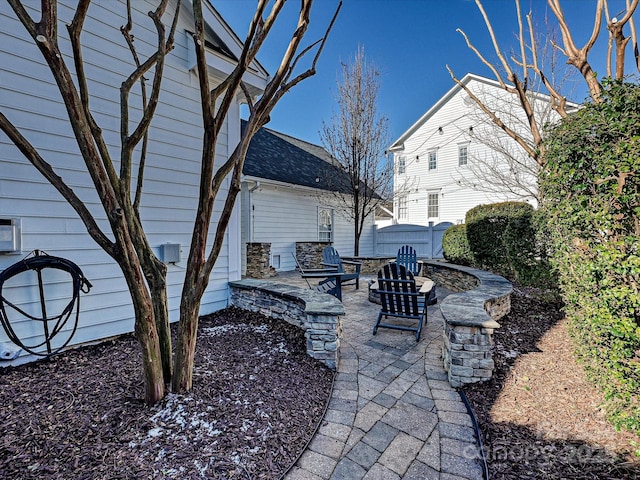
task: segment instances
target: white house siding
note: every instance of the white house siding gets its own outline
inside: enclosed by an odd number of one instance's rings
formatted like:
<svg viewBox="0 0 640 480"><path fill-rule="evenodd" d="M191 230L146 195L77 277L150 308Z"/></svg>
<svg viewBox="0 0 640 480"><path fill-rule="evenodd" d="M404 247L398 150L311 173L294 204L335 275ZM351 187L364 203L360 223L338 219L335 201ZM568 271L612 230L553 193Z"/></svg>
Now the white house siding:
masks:
<svg viewBox="0 0 640 480"><path fill-rule="evenodd" d="M327 208L329 193L308 188L269 184L261 180L259 187L249 193L253 183L243 183L243 240L245 247L243 251L246 255L246 242L262 242L271 244L271 262L276 254L280 256L280 271L290 271L295 269L295 262L292 255L295 251L296 242L318 242L318 208ZM353 224L344 219L334 208L334 220L333 244L342 256L353 256ZM373 255L373 220L368 220L360 240L360 255ZM319 195L324 196L321 202Z"/></svg>
<svg viewBox="0 0 640 480"><path fill-rule="evenodd" d="M478 109L461 88L456 88L445 96L392 146L396 168L395 185L396 195L400 194L406 197L406 216L401 216L397 199L395 209L398 222L422 225L435 224L443 222L460 223L464 222L466 212L474 206L510 200L522 200L522 196L505 190L498 192L489 192L481 179L474 180L468 166L459 166L458 157L459 144L468 144L468 163L488 161L498 154L488 146L470 137L468 128L487 128L479 124ZM428 215L428 194L437 194L439 203L439 215L433 218ZM497 88L487 84L473 80L467 85L476 92ZM432 150L437 152L437 169L429 170L429 154ZM406 173L400 174L397 170L399 156L405 157ZM506 142L513 142L504 135ZM535 177L528 180L535 184ZM513 150L517 151L521 147L515 146ZM515 100L509 97L509 101Z"/></svg>
<svg viewBox="0 0 640 480"><path fill-rule="evenodd" d="M0 133L0 217L19 217L22 222L22 252L18 254L0 254L0 271L37 249L69 259L78 264L93 285L91 292L82 296L79 327L71 344L77 344L132 331L134 322L130 296L119 268L91 239L76 214L60 195L22 156L6 136ZM181 262L168 266L168 291L171 321L178 319L179 302L197 201L200 153L202 135L197 78L187 68L187 36L184 29L193 29L182 18L178 25L175 48L167 60L160 103L151 128L141 214L150 243L158 251L166 241L182 245ZM0 109L25 135L92 211L101 227L108 231L108 223L78 151L54 82L38 51L6 3L0 3ZM119 155L119 86L132 69L131 55L119 30L126 21L125 2L114 0L91 5L83 40L92 107L112 156L117 159ZM239 220L236 214L232 220L232 239L228 238L212 273L209 287L202 300L202 314L227 306L229 276L239 277ZM134 31L137 49L150 53L156 34L147 13L152 4L136 0L132 4L136 10ZM222 161L228 154L227 135L235 142L239 137L239 107L234 105L231 115L234 120L230 132L225 125L218 146L217 161ZM70 51L65 24L71 21L71 11L66 4L75 6L75 2L63 2L59 8L61 45L64 52ZM15 284L5 292L17 299L22 308L35 308L25 285ZM17 327L29 336L40 333L34 322L26 321ZM55 296L66 298L68 286L61 285ZM0 331L0 348L8 346L4 332ZM223 202L217 201L216 210L221 210ZM131 104L135 105L140 99L133 96Z"/></svg>

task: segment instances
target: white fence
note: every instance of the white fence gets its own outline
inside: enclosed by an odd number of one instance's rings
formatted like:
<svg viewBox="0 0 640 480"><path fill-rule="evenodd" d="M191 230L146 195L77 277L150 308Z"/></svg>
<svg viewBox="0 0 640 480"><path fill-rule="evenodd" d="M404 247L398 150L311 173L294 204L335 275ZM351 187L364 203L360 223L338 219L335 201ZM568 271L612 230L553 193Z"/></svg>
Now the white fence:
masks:
<svg viewBox="0 0 640 480"><path fill-rule="evenodd" d="M399 249L404 245L410 245L415 249L419 258L443 258L442 238L444 231L454 224L448 222L444 222L434 226L432 221L429 226L408 224L398 224L376 229L374 235L374 248L375 256L384 256L395 257Z"/></svg>

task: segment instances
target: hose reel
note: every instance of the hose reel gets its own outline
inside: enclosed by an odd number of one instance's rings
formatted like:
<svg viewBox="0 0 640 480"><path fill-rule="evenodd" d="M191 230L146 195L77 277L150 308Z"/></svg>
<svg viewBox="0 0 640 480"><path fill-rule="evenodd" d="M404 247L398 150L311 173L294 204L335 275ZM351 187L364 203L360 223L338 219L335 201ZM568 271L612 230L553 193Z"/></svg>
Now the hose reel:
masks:
<svg viewBox="0 0 640 480"><path fill-rule="evenodd" d="M88 293L92 287L91 283L87 280L82 271L76 264L67 259L49 255L39 250L35 250L28 256L0 272L0 322L9 340L22 349L34 355L47 357L57 353L67 346L77 329L80 307L80 293ZM37 285L39 300L39 314L30 313L17 305L18 301L11 302L4 292L9 289L4 285L7 281L27 272L34 272L37 277ZM67 304L56 314L49 315L47 309L47 302L43 272L48 269L54 269L67 273L71 279L72 285L71 297ZM10 320L10 311L13 316L17 316L38 322L42 325L42 336L32 344L28 344L26 340L20 338ZM75 318L71 328L64 329L75 310ZM14 285L13 289L21 288Z"/></svg>

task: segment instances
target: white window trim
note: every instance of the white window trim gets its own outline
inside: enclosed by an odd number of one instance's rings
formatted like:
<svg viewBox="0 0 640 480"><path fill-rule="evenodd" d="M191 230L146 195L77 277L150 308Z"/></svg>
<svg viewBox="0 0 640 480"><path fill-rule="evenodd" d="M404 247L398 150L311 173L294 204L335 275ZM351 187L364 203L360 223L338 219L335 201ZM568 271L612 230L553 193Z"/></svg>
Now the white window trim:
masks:
<svg viewBox="0 0 640 480"><path fill-rule="evenodd" d="M327 207L318 207L317 218L318 242L332 242L334 237L334 209ZM324 212L328 212L330 220L330 227L328 231L329 235L329 240L322 238L322 234L326 234L328 230L323 230L321 227L321 216Z"/></svg>
<svg viewBox="0 0 640 480"><path fill-rule="evenodd" d="M458 167L467 167L469 164L470 148L470 144L469 142L465 142L463 143L459 143L458 146ZM460 163L461 155L460 157L461 150L462 148L466 148L466 157L464 165Z"/></svg>
<svg viewBox="0 0 640 480"><path fill-rule="evenodd" d="M406 194L398 197L398 220L403 219L403 220L408 218L408 202Z"/></svg>
<svg viewBox="0 0 640 480"><path fill-rule="evenodd" d="M427 215L428 219L438 219L440 216L440 210L441 206L440 201L440 191L431 191L427 192ZM431 211L431 196L435 194L437 201L437 215L435 216L430 215Z"/></svg>
<svg viewBox="0 0 640 480"><path fill-rule="evenodd" d="M402 175L406 174L406 157L404 156L398 156L398 175Z"/></svg>
<svg viewBox="0 0 640 480"><path fill-rule="evenodd" d="M436 149L432 149L434 150L429 150L427 153L427 165L428 171L437 171L438 167L438 150ZM435 158L435 167L433 168L432 169L431 156L433 154Z"/></svg>

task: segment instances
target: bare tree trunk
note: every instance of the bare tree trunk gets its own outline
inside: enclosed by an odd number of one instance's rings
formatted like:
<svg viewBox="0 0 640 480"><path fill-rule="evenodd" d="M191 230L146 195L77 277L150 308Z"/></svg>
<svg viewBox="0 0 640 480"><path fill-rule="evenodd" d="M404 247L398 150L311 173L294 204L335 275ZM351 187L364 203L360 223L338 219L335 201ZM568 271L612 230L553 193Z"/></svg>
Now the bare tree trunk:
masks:
<svg viewBox="0 0 640 480"><path fill-rule="evenodd" d="M166 266L160 262L156 263L160 263L163 268L145 274L148 283L152 301L155 321L161 355L161 360L164 382L166 386L170 385L172 377L172 371L173 367L171 334L169 318L167 293L166 270Z"/></svg>
<svg viewBox="0 0 640 480"><path fill-rule="evenodd" d="M242 75L271 29L278 14L284 4L283 0L276 0L267 19L261 19L267 2L261 2L251 23L237 67L222 84L214 89L210 89L204 46L204 27L200 1L193 1L196 29L194 36L203 112L204 135L201 161L200 194L188 263L181 299L179 324L172 384L174 392L189 390L192 386L192 379L200 305L209 281L209 277L221 250L240 186L240 179L249 143L254 134L269 120L270 113L283 95L304 79L314 74L317 61L340 9L340 3L322 39L298 53L298 49L308 27L312 0L302 0L297 24L279 68L268 83L261 98L255 104L241 82ZM248 103L250 114L239 143L228 160L221 166L214 168L216 140L224 122L230 104L239 88L243 90ZM207 241L215 200L227 177L229 184L223 208L217 221L214 240L207 256ZM316 44L320 44L310 68L293 77L296 62Z"/></svg>
<svg viewBox="0 0 640 480"><path fill-rule="evenodd" d="M175 367L172 382L173 391L178 392L186 391L191 389L193 380L193 368L195 357L195 353L199 315L200 299L198 295L194 294L186 294L187 298L183 297L180 309L180 320L178 328L178 332L175 355Z"/></svg>
<svg viewBox="0 0 640 480"><path fill-rule="evenodd" d="M85 75L80 38L91 0L79 0L71 23L67 26L75 69L72 74L58 45L58 29L57 2L43 0L40 4L41 20L35 23L21 0L7 0L17 17L40 50L58 86L79 150L108 220L114 240L101 230L91 211L9 120L0 112L0 126L24 155L63 196L80 216L92 238L118 263L128 285L135 314L135 332L141 346L146 384L145 400L151 405L164 397L166 383L172 381L176 391L189 389L191 385L200 302L207 287L209 276L222 247L226 231L240 187L240 177L248 145L255 132L268 121L270 112L284 94L303 80L315 74L317 62L340 9L340 2L323 38L304 48L300 48L309 23L312 0L301 0L298 20L277 72L269 79L262 97L255 103L242 79L268 35L285 3L281 0L259 2L240 56L232 73L214 89L210 88L205 43L205 24L201 0L192 0L196 34L194 34L204 130L200 193L182 297L178 346L176 353L176 374L172 380L171 344L166 286L166 266L155 256L144 231L139 209L141 203L148 132L158 104L166 56L172 49L181 3L175 2L170 29L163 22L169 1L159 0L155 10L149 13L157 34L155 49L146 59L140 59L134 46L132 2L126 1L127 24L120 29L134 58L135 68L120 86L120 164L117 170L99 126L93 117L90 107L89 83ZM215 165L215 146L229 111L240 91L244 93L251 112L247 130L233 154L219 167ZM208 257L206 250L215 199L230 174L231 183L216 229L215 239ZM131 88L140 84L142 100L141 118L133 114ZM312 50L316 51L310 67L298 75L294 75L299 60ZM141 151L136 183L132 172L134 151ZM145 82L152 76L150 93L148 97ZM269 3L272 10L266 19L262 16Z"/></svg>
<svg viewBox="0 0 640 480"><path fill-rule="evenodd" d="M327 175L332 199L324 202L353 224L354 240L354 255L360 255L359 245L365 219L375 215L376 208L383 202L386 195L392 195L393 183L393 165L386 160L386 149L389 144L388 118L378 113L378 95L380 88L379 69L367 60L363 48L359 46L351 64L342 64L342 78L339 82L336 98L339 112L333 115L329 123L323 122L323 127L320 133L322 142L326 150L335 160L335 168Z"/></svg>
<svg viewBox="0 0 640 480"><path fill-rule="evenodd" d="M130 286L136 320L135 325L135 332L142 349L143 368L145 377L145 402L149 405L153 405L162 399L165 394L165 377L162 366L162 353L160 344L157 333L154 311L151 298L146 289L139 287L135 289Z"/></svg>

